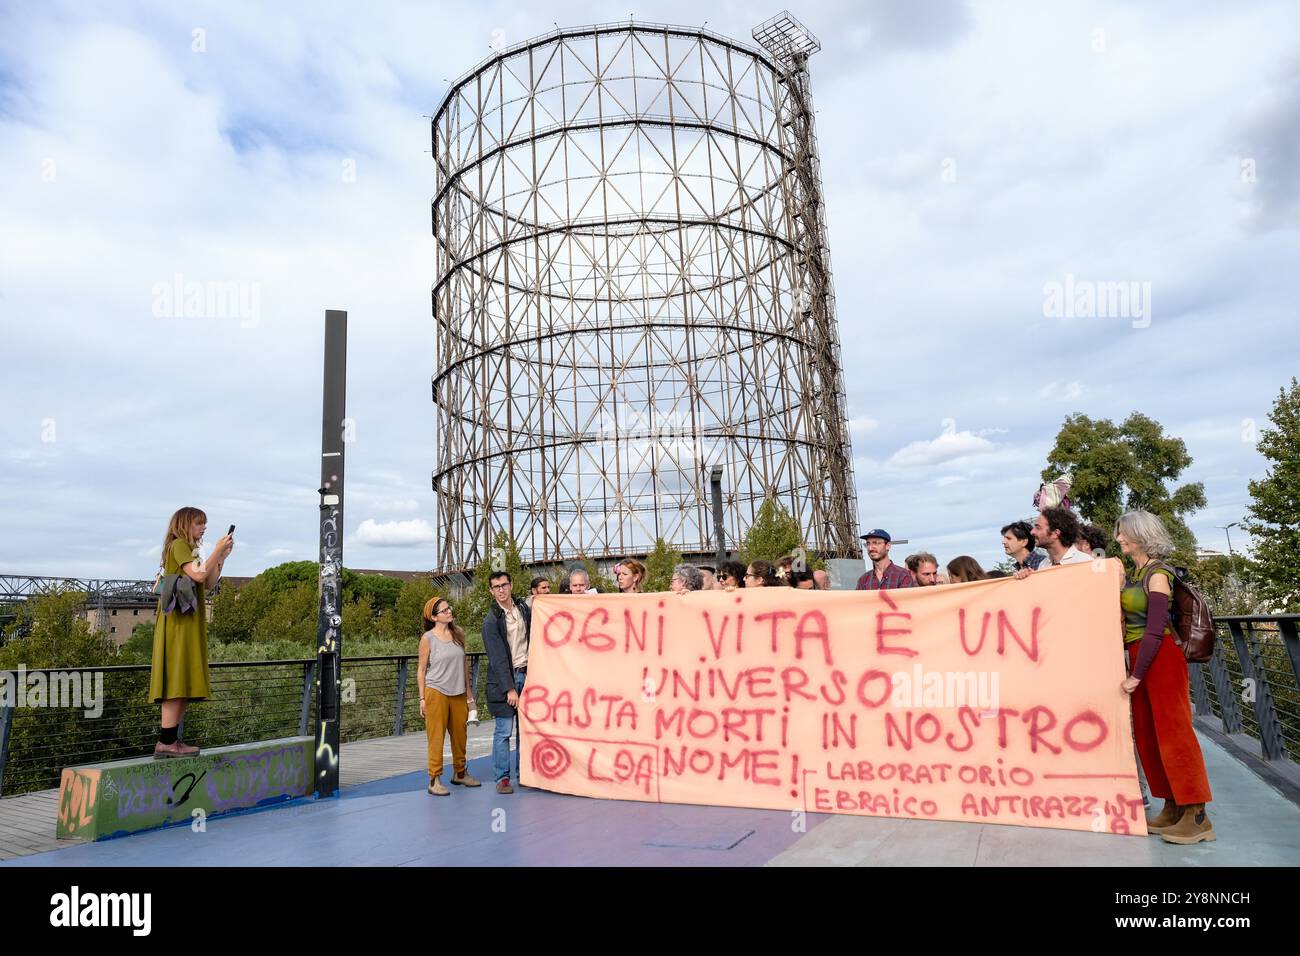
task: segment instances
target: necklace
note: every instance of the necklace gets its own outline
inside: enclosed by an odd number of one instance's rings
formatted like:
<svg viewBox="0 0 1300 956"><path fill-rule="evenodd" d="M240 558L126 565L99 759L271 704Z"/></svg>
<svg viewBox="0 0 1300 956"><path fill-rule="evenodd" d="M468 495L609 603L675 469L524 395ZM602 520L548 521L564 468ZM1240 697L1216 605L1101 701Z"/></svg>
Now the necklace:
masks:
<svg viewBox="0 0 1300 956"><path fill-rule="evenodd" d="M1137 583L1142 573L1151 561L1149 554L1140 566L1135 560L1132 572L1125 575L1129 583Z"/></svg>

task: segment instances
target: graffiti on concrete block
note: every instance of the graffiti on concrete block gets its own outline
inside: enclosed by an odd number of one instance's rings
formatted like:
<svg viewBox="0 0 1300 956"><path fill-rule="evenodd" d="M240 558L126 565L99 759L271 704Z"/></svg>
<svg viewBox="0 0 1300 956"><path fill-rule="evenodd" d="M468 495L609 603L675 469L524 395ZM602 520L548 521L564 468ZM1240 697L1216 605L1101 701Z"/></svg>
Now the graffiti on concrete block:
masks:
<svg viewBox="0 0 1300 956"><path fill-rule="evenodd" d="M84 770L66 769L62 776L58 818L61 830L71 835L79 829L85 829L93 825L100 774L98 770Z"/></svg>
<svg viewBox="0 0 1300 956"><path fill-rule="evenodd" d="M247 754L236 754L223 758L212 767L205 784L214 813L238 807L248 807L276 797L305 795L308 785L309 769L301 746L288 746L277 749Z"/></svg>
<svg viewBox="0 0 1300 956"><path fill-rule="evenodd" d="M170 773L165 770L152 774L138 774L120 781L118 792L117 811L119 820L139 816L165 816L173 810L186 802L203 773L186 773L173 781Z"/></svg>

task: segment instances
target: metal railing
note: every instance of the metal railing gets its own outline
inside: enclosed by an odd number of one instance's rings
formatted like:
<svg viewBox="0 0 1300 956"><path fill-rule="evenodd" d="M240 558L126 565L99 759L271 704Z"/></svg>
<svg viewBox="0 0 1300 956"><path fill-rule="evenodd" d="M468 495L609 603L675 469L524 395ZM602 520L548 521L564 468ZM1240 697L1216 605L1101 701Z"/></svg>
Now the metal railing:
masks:
<svg viewBox="0 0 1300 956"><path fill-rule="evenodd" d="M62 767L142 756L151 752L159 732L159 706L148 701L150 664L122 666L9 671L23 680L26 706L11 706L0 700L0 794L6 795L58 787ZM317 715L314 689L316 659L210 663L211 699L187 712L181 734L206 748L310 733ZM415 655L348 658L342 659L342 742L421 731ZM74 675L83 692L79 699L84 706L89 694L97 699L94 707L47 706L56 681L65 686ZM485 715L486 654L470 653L471 679ZM103 695L93 692L97 682Z"/></svg>
<svg viewBox="0 0 1300 956"><path fill-rule="evenodd" d="M1260 742L1260 756L1265 762L1287 761L1300 762L1300 614L1234 616L1215 619L1218 631L1213 658L1206 664L1191 664L1189 672L1194 715L1198 718L1217 718L1225 735L1246 735Z"/></svg>
<svg viewBox="0 0 1300 956"><path fill-rule="evenodd" d="M82 682L99 675L103 682L102 713L89 719L82 708L43 706L13 707L0 701L0 795L57 787L62 767L146 755L157 739L159 707L147 701L150 665L26 671L26 681L49 684L54 675L80 674ZM1211 662L1189 666L1190 690L1196 718L1214 718L1225 735L1246 735L1259 741L1259 755L1265 763L1300 762L1300 614L1217 618L1218 638ZM308 733L315 722L315 659L211 663L212 699L189 711L183 729L185 736L208 747ZM418 690L415 686L415 655L344 658L342 674L343 742L412 732L421 727ZM476 697L485 705L486 654L469 654Z"/></svg>

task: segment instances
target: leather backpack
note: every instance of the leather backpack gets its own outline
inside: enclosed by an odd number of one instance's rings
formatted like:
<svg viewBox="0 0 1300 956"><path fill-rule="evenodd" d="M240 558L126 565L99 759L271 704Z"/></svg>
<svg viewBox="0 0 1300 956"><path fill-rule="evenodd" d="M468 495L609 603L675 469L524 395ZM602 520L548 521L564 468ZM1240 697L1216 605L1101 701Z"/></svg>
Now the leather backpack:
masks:
<svg viewBox="0 0 1300 956"><path fill-rule="evenodd" d="M1170 606L1171 622L1175 641L1183 651L1187 661L1193 663L1207 663L1212 659L1216 637L1216 627L1210 607L1201 592L1194 585L1187 569L1158 562L1152 568L1161 567L1172 572L1174 578ZM1150 581L1149 573L1144 583Z"/></svg>

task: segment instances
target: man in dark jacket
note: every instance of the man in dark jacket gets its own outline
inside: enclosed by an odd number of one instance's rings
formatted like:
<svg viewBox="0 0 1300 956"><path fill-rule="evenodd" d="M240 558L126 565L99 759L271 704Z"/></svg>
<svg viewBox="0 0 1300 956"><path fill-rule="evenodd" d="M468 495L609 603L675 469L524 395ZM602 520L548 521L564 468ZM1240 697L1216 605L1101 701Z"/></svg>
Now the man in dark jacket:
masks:
<svg viewBox="0 0 1300 956"><path fill-rule="evenodd" d="M488 661L487 699L489 709L494 719L493 746L493 768L497 792L501 794L514 793L510 783L510 738L514 730L518 700L526 678L531 610L527 604L513 598L511 577L506 571L498 571L490 574L489 583L494 602L484 620L482 635Z"/></svg>

